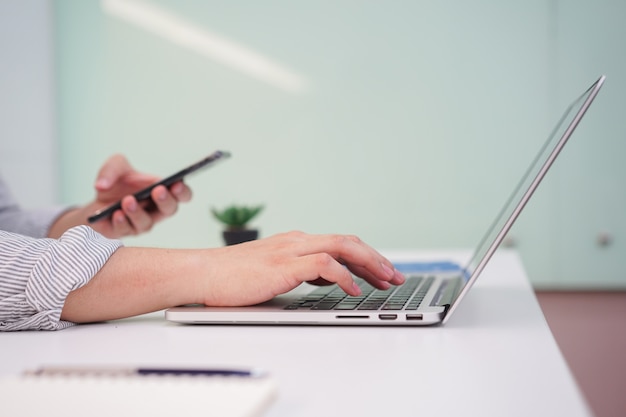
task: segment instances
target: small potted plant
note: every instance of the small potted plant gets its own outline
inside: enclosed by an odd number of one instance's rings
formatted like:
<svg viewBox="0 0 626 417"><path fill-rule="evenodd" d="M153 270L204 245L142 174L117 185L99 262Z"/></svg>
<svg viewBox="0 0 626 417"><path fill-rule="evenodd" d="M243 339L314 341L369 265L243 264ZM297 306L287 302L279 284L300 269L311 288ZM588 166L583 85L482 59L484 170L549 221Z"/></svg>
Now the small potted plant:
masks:
<svg viewBox="0 0 626 417"><path fill-rule="evenodd" d="M224 240L227 245L232 245L249 241L254 240L258 238L258 230L248 228L247 224L255 217L256 217L264 207L261 205L249 207L249 206L232 205L222 210L211 209L213 216L219 221L225 225L225 229L223 235Z"/></svg>

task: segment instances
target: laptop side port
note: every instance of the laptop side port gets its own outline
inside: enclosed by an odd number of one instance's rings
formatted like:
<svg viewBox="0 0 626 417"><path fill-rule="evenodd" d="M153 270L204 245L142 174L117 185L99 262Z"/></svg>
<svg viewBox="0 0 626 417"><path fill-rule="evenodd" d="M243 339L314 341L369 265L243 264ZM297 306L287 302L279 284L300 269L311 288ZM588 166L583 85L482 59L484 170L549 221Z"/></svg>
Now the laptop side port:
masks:
<svg viewBox="0 0 626 417"><path fill-rule="evenodd" d="M378 317L382 320L396 320L398 316L397 314L379 314Z"/></svg>
<svg viewBox="0 0 626 417"><path fill-rule="evenodd" d="M423 315L421 314L407 314L406 316L406 320L409 321L414 321L423 320Z"/></svg>

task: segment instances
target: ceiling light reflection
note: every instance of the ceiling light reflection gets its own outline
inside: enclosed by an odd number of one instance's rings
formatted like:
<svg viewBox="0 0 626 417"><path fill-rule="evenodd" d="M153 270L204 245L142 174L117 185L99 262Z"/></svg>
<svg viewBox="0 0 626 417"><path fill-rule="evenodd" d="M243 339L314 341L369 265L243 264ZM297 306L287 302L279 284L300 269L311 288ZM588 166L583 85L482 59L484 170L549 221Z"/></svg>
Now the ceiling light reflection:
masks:
<svg viewBox="0 0 626 417"><path fill-rule="evenodd" d="M134 0L102 0L101 4L105 13L125 21L163 38L173 43L203 55L219 63L253 78L292 93L300 93L306 91L307 83L305 79L268 58L220 35L211 32L179 17L168 11L144 1Z"/></svg>

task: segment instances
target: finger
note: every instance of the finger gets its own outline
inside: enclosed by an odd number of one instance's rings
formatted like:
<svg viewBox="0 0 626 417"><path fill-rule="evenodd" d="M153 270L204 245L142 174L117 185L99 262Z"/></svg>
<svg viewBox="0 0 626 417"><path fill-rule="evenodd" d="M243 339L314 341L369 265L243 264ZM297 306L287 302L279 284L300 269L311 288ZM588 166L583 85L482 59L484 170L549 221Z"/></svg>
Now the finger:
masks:
<svg viewBox="0 0 626 417"><path fill-rule="evenodd" d="M381 290L386 290L390 288L392 284L390 281L384 281L379 279L371 273L366 269L357 266L353 266L348 268L353 274L366 280L370 284L374 287ZM393 285L398 285L397 283Z"/></svg>
<svg viewBox="0 0 626 417"><path fill-rule="evenodd" d="M339 259L349 268L360 271L360 276L366 273L366 278L374 278L378 280L387 281L395 283L403 283L402 277L396 274L392 263L372 248L367 245L356 236L346 235L321 235L317 236L313 236L301 245L300 250L306 253L324 252L329 254L336 259Z"/></svg>
<svg viewBox="0 0 626 417"><path fill-rule="evenodd" d="M122 200L121 204L123 213L127 218L134 233L141 233L150 230L154 222L150 214L140 206L136 199L132 196L125 196Z"/></svg>
<svg viewBox="0 0 626 417"><path fill-rule="evenodd" d="M401 272L394 268L394 279L393 279L389 282L395 285L401 285L405 283L406 281L406 277Z"/></svg>
<svg viewBox="0 0 626 417"><path fill-rule="evenodd" d="M96 178L95 187L99 190L106 190L113 186L113 185L119 178L132 171L132 167L126 158L122 154L117 154L110 157L103 165L100 169Z"/></svg>
<svg viewBox="0 0 626 417"><path fill-rule="evenodd" d="M359 266L355 265L346 265L354 274L367 280L371 282L373 280L377 280L379 279L368 270ZM394 267L393 270L387 272L393 274L392 278L388 281L380 281L394 285L402 285L406 280L403 274L396 269ZM389 268L383 263L383 269Z"/></svg>
<svg viewBox="0 0 626 417"><path fill-rule="evenodd" d="M318 278L312 281L306 281L310 284L318 286L323 286L334 285L334 283L326 280L327 279L322 278ZM386 290L390 288L391 284L387 282L374 279L371 281L373 281L372 285L373 285L377 288L382 290Z"/></svg>
<svg viewBox="0 0 626 417"><path fill-rule="evenodd" d="M391 287L391 283L386 281L382 281L373 276L369 271L358 267L353 267L350 271L355 275L363 278L376 288L382 290L386 290ZM334 283L327 280L323 278L318 278L307 283L318 286L324 286L333 285Z"/></svg>
<svg viewBox="0 0 626 417"><path fill-rule="evenodd" d="M151 193L151 197L156 207L156 209L160 215L159 217L167 217L173 215L177 211L178 207L178 202L176 198L169 192L165 186L158 186L153 189Z"/></svg>
<svg viewBox="0 0 626 417"><path fill-rule="evenodd" d="M145 187L159 180L159 177L135 171L126 158L120 154L116 154L111 157L104 163L99 172L96 179L95 186L96 190L101 191L106 191L111 190L113 186L121 180L130 187L134 188Z"/></svg>
<svg viewBox="0 0 626 417"><path fill-rule="evenodd" d="M335 283L345 291L349 295L357 296L361 294L361 291L353 279L352 274L335 259L327 253L318 253L297 258L292 265L291 272L298 281L313 281L321 278L327 281Z"/></svg>
<svg viewBox="0 0 626 417"><path fill-rule="evenodd" d="M190 188L184 183L182 181L175 183L170 187L170 191L176 199L180 202L186 202L190 201L192 196L192 192Z"/></svg>
<svg viewBox="0 0 626 417"><path fill-rule="evenodd" d="M110 220L113 236L120 237L134 234L134 230L130 223L128 219L122 210L116 210L113 214Z"/></svg>

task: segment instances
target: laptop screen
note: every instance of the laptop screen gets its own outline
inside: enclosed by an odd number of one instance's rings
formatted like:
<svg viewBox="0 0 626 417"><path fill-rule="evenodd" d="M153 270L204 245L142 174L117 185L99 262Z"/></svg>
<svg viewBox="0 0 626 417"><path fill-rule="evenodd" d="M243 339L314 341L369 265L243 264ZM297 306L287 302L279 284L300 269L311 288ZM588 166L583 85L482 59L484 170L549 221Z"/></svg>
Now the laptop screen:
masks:
<svg viewBox="0 0 626 417"><path fill-rule="evenodd" d="M568 107L528 168L504 205L477 246L473 255L464 270L466 285L457 297L457 301L468 290L500 244L552 164L580 121L604 82L605 76L602 76Z"/></svg>

